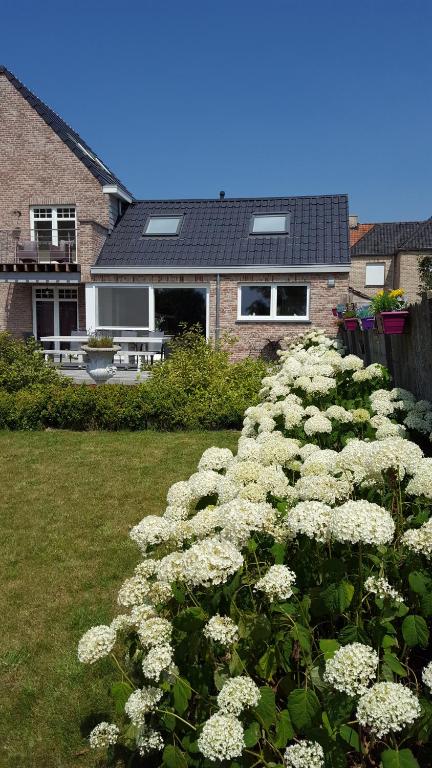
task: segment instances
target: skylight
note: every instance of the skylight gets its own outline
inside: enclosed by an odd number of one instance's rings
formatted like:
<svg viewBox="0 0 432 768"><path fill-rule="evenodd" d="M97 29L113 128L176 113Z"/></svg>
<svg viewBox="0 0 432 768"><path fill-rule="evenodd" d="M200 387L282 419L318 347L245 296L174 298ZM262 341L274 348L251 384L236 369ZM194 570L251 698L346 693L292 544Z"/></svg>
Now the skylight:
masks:
<svg viewBox="0 0 432 768"><path fill-rule="evenodd" d="M183 216L150 216L146 224L144 231L144 235L162 236L169 235L177 235L180 229Z"/></svg>
<svg viewBox="0 0 432 768"><path fill-rule="evenodd" d="M289 231L289 214L254 214L252 218L251 234L287 234Z"/></svg>

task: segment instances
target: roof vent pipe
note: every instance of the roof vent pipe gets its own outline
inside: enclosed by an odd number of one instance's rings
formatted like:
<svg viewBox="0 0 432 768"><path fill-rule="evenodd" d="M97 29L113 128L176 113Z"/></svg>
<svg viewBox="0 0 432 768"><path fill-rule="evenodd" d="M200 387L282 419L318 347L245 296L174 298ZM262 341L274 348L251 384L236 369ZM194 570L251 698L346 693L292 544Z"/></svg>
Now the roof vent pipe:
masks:
<svg viewBox="0 0 432 768"><path fill-rule="evenodd" d="M225 199L225 191L221 190L219 193L219 197L221 201Z"/></svg>

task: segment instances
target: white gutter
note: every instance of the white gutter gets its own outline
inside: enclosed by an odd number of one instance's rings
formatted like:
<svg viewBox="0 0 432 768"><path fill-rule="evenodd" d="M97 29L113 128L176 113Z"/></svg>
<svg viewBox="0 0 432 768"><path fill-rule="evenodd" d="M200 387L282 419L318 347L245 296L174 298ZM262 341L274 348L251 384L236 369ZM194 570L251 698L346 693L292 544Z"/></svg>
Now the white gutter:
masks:
<svg viewBox="0 0 432 768"><path fill-rule="evenodd" d="M113 195L129 203L133 202L132 201L132 197L125 192L122 188L117 185L103 185L102 189L103 193Z"/></svg>
<svg viewBox="0 0 432 768"><path fill-rule="evenodd" d="M127 266L123 267L109 266L99 267L95 266L90 269L92 275L118 275L181 274L185 275L192 274L257 274L274 273L285 274L338 273L348 273L350 270L350 265L323 265L301 266L264 265L243 266L223 267L212 266L182 267L175 266L165 267Z"/></svg>

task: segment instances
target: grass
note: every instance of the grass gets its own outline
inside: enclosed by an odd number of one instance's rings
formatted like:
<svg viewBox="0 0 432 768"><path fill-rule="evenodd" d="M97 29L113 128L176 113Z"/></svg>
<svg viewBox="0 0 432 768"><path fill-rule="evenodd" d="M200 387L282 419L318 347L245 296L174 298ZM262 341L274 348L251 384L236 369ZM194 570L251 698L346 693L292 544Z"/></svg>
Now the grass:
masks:
<svg viewBox="0 0 432 768"><path fill-rule="evenodd" d="M112 715L108 689L117 674L107 659L92 667L80 665L76 657L77 642L84 631L94 624L110 622L116 610L115 601L117 590L139 559L138 551L128 537L129 528L147 514L158 514L163 511L167 489L175 481L186 478L192 473L203 450L212 445L234 447L237 440L236 432L194 433L81 433L50 431L38 433L0 433L0 464L2 468L2 512L0 520L0 610L3 638L0 650L1 705L0 710L0 768L92 768L102 765L88 748L86 736L96 722Z"/></svg>

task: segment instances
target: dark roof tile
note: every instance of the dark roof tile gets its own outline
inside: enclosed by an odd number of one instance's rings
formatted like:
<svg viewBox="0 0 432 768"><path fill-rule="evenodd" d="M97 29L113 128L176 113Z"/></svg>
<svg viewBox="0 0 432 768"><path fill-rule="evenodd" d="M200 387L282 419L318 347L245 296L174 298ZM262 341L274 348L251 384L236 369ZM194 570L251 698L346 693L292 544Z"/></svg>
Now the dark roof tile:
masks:
<svg viewBox="0 0 432 768"><path fill-rule="evenodd" d="M348 241L348 200L345 194L331 196L260 198L249 198L217 200L171 200L137 201L131 205L106 241L95 266L100 267L139 265L145 267L185 267L199 265L204 267L261 265L268 266L350 265ZM249 234L252 213L264 210L271 212L289 212L291 216L290 234L267 236ZM149 215L180 214L185 215L179 236L169 237L143 237L144 224Z"/></svg>

